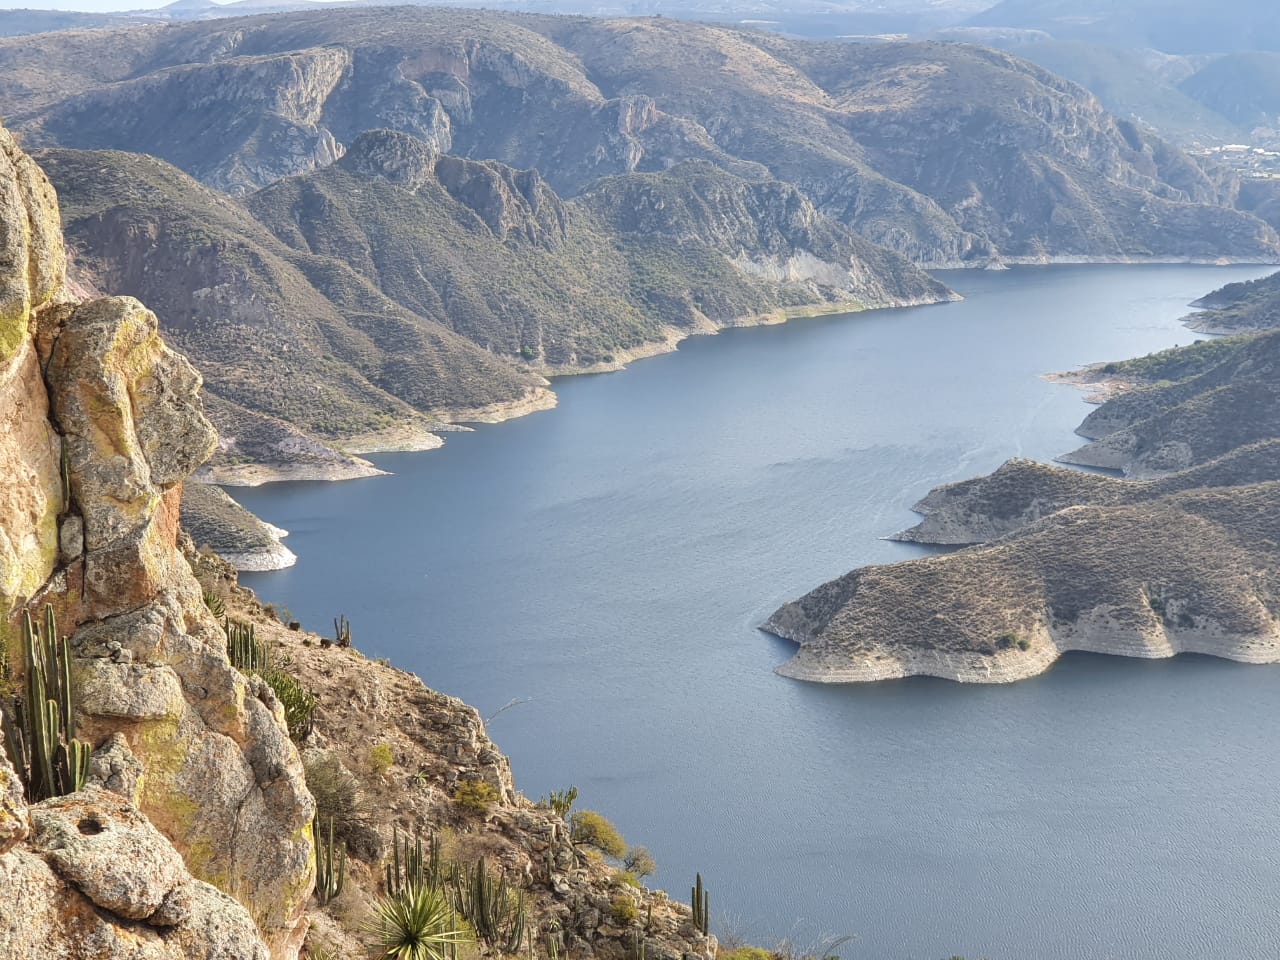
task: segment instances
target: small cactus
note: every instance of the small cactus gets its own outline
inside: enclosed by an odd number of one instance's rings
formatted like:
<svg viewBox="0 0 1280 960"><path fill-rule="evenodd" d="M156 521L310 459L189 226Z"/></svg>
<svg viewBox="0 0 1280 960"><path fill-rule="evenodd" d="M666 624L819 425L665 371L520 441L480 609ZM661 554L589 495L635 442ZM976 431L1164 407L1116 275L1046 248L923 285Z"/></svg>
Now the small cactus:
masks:
<svg viewBox="0 0 1280 960"><path fill-rule="evenodd" d="M315 895L317 901L322 907L341 894L345 886L346 870L346 854L345 847L340 849L335 857L335 847L333 818L329 818L327 836L322 840L319 818L315 817L312 824L316 863L316 872Z"/></svg>
<svg viewBox="0 0 1280 960"><path fill-rule="evenodd" d="M334 619L335 637L334 641L338 647L351 647L351 633L350 624L344 615L340 615Z"/></svg>
<svg viewBox="0 0 1280 960"><path fill-rule="evenodd" d="M704 888L700 872L696 876L696 884L691 890L691 901L693 922L695 927L703 936L707 936L709 932L709 894Z"/></svg>

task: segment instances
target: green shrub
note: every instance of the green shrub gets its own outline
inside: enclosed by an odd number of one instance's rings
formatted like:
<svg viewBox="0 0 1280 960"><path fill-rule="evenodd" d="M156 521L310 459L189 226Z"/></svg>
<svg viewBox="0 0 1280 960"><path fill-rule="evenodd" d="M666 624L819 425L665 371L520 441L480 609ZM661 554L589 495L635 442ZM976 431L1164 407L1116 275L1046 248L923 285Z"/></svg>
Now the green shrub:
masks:
<svg viewBox="0 0 1280 960"><path fill-rule="evenodd" d="M639 888L640 884L639 880L633 872L624 869L616 871L610 878L612 885L619 887Z"/></svg>
<svg viewBox="0 0 1280 960"><path fill-rule="evenodd" d="M376 745L369 751L369 762L370 768L374 774L380 776L386 773L394 764L394 754L389 744L383 742Z"/></svg>
<svg viewBox="0 0 1280 960"><path fill-rule="evenodd" d="M638 918L638 910L631 896L624 894L618 894L612 901L610 907L610 916L617 925L628 925L635 922Z"/></svg>
<svg viewBox="0 0 1280 960"><path fill-rule="evenodd" d="M331 752L309 750L304 754L303 761L307 787L316 801L316 816L322 822L334 821L340 830L349 823L368 820L368 812L360 792L359 784L354 775L343 766L337 755Z"/></svg>
<svg viewBox="0 0 1280 960"><path fill-rule="evenodd" d="M996 646L1000 649L1009 649L1018 643L1018 635L1010 631L999 635L996 639Z"/></svg>
<svg viewBox="0 0 1280 960"><path fill-rule="evenodd" d="M490 805L498 800L498 792L492 785L487 782L479 780L462 780L453 792L452 797L453 801L465 809L482 815L488 812Z"/></svg>
<svg viewBox="0 0 1280 960"><path fill-rule="evenodd" d="M776 960L777 955L760 947L748 946L742 946L731 950L718 953L717 960Z"/></svg>
<svg viewBox="0 0 1280 960"><path fill-rule="evenodd" d="M638 877L644 877L652 875L656 870L656 862L645 846L631 846L627 850L625 855L622 859L624 868L631 873Z"/></svg>
<svg viewBox="0 0 1280 960"><path fill-rule="evenodd" d="M1031 646L1030 640L1024 637L1018 637L1017 644L1019 650L1026 652Z"/></svg>
<svg viewBox="0 0 1280 960"><path fill-rule="evenodd" d="M570 819L571 838L574 842L587 844L596 848L605 854L615 859L622 859L628 851L625 842L615 826L603 816L595 811L581 810L573 813Z"/></svg>

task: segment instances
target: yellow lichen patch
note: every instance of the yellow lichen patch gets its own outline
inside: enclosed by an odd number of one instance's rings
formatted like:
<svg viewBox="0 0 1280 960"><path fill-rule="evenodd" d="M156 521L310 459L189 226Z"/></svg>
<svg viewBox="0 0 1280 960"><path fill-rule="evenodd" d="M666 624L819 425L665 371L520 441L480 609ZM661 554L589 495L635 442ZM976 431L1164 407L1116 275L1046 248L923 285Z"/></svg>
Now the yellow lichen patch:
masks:
<svg viewBox="0 0 1280 960"><path fill-rule="evenodd" d="M6 291L0 288L0 362L7 362L15 355L28 333L29 314L25 300L17 291Z"/></svg>

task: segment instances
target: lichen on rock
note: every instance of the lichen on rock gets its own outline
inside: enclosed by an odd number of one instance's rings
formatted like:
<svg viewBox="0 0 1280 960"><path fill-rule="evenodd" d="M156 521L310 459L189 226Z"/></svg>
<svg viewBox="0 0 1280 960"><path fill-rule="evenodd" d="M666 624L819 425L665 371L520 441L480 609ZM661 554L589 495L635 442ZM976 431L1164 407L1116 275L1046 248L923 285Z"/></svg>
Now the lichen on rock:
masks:
<svg viewBox="0 0 1280 960"><path fill-rule="evenodd" d="M201 409L199 373L162 342L154 314L133 298L108 297L76 305L65 296L63 251L55 196L40 171L0 128L0 477L0 641L7 640L23 610L52 604L69 639L78 704L77 736L95 745L94 787L84 794L31 808L32 839L0 859L0 899L24 903L25 914L0 920L0 957L33 956L36 943L78 957L217 957L259 959L294 960L306 931L304 910L312 881L310 825L313 807L299 760L268 689L229 666L223 632L203 603L199 586L176 544L182 483L213 449L217 438ZM0 851L20 843L26 832L25 812L6 765L0 765ZM142 921L171 932L155 935L115 921ZM94 807L90 819L68 820L77 803Z"/></svg>

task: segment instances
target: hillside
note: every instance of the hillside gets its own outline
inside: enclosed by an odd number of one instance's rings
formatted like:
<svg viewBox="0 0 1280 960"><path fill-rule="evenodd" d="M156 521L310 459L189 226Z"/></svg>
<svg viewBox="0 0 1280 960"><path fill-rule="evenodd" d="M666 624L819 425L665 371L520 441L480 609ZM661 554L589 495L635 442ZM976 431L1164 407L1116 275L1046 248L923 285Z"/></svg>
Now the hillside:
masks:
<svg viewBox="0 0 1280 960"><path fill-rule="evenodd" d="M1112 398L1087 416L1077 431L1093 442L1059 458L1061 462L1117 470L1131 477L1147 477L1180 470L1215 458L1244 445L1273 438L1280 423L1280 380L1276 374L1280 350L1280 332L1209 342L1170 352L1148 373L1156 382ZM1189 363L1183 377L1175 380L1158 377L1159 369L1175 365L1179 356L1195 358L1207 354L1202 372Z"/></svg>
<svg viewBox="0 0 1280 960"><path fill-rule="evenodd" d="M924 674L974 682L1007 682L1039 674L1064 652L1078 650L1151 658L1193 651L1249 662L1280 661L1280 551L1280 482L1189 492L1133 506L1067 508L993 544L943 556L857 570L781 608L764 628L801 644L797 655L778 669L782 675L825 682L879 679Z"/></svg>
<svg viewBox="0 0 1280 960"><path fill-rule="evenodd" d="M1216 59L1181 83L1180 90L1247 132L1259 127L1280 127L1280 52L1257 52L1232 53Z"/></svg>
<svg viewBox="0 0 1280 960"><path fill-rule="evenodd" d="M1129 361L1101 365L1088 373L1128 384L1089 415L1077 432L1094 440L1061 461L1112 469L1141 480L1099 476L1021 460L1009 461L991 475L935 488L915 506L923 521L894 539L938 544L983 544L940 556L856 570L780 608L763 628L801 644L795 658L777 669L782 675L825 682L858 681L923 674L973 682L1008 682L1039 674L1065 651L1082 650L1148 658L1195 651L1247 662L1280 661L1280 552L1280 376L1280 332L1208 340ZM1237 291L1205 298L1212 303L1233 301Z"/></svg>
<svg viewBox="0 0 1280 960"><path fill-rule="evenodd" d="M1086 91L1010 55L958 44L820 44L663 18L601 20L397 7L285 14L130 30L57 33L0 42L0 104L32 144L131 150L160 156L214 187L244 193L331 164L364 131L385 127L414 135L444 152L536 170L561 197L577 195L602 176L663 171L679 161L701 159L747 180L769 176L798 187L819 210L870 239L921 263L968 263L1000 258L1277 258L1280 238L1260 220L1232 208L1234 185L1210 177L1177 150L1111 118Z"/></svg>
<svg viewBox="0 0 1280 960"><path fill-rule="evenodd" d="M1147 481L1131 481L1014 458L1008 461L991 474L935 488L911 509L925 517L919 524L890 538L898 541L946 545L967 545L995 540L1069 507L1140 504L1175 493L1199 488L1241 486L1265 482L1280 475L1280 440L1272 439L1235 449L1210 462Z"/></svg>
<svg viewBox="0 0 1280 960"><path fill-rule="evenodd" d="M375 130L359 137L338 163L278 183L239 202L214 191L159 160L111 151L44 150L37 153L58 190L77 281L86 288L116 289L154 303L166 334L202 366L221 443L201 477L235 483L306 477L334 479L377 472L343 451L434 446L446 421L494 419L553 404L540 373L614 368L694 333L801 312L826 312L937 301L953 295L918 269L820 214L794 187L772 181L744 181L710 164L685 163L663 173L609 178L567 204L534 172L442 155L409 134Z"/></svg>
<svg viewBox="0 0 1280 960"><path fill-rule="evenodd" d="M315 437L352 443L357 438L409 430L420 445L437 443L429 433L438 411L479 411L494 405L524 403L546 392L539 378L516 370L457 334L390 301L338 260L290 251L238 205L156 159L118 153L51 150L36 154L58 191L69 243L75 252L75 276L97 288L119 290L154 304L167 336L200 364L210 394L223 402L212 406L223 436L233 440L244 432L238 409L281 420ZM262 443L219 453L227 467L263 454ZM287 427L273 431L286 450ZM338 466L343 458L323 452ZM364 472L347 462L352 476ZM271 424L258 421L257 435Z"/></svg>
<svg viewBox="0 0 1280 960"><path fill-rule="evenodd" d="M1280 327L1280 272L1258 280L1230 284L1196 301L1193 306L1200 308L1187 322L1193 329L1206 333L1227 334Z"/></svg>

